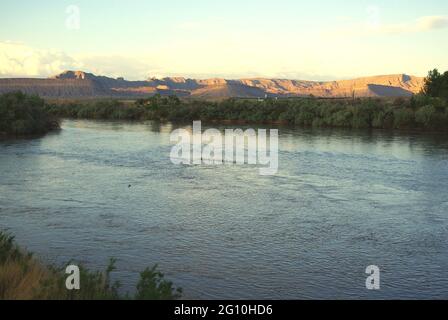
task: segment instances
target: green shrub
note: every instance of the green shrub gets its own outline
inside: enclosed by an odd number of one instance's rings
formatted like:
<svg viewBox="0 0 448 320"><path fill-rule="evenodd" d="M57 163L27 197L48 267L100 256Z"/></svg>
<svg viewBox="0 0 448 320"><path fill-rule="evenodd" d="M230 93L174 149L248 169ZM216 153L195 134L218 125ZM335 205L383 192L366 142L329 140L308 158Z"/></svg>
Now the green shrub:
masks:
<svg viewBox="0 0 448 320"><path fill-rule="evenodd" d="M52 266L46 266L40 263L33 255L18 247L15 243L13 237L0 231L0 300L35 300L39 299L50 300L107 300L130 299L129 294L119 295L120 282L112 282L111 275L115 268L116 259L111 259L108 266L104 272L92 271L80 265L80 290L68 291L65 286L66 279L65 268L59 268ZM164 279L164 275L154 266L141 273L134 299L145 300L172 300L181 298L182 290L173 287L172 283Z"/></svg>
<svg viewBox="0 0 448 320"><path fill-rule="evenodd" d="M351 127L353 120L353 114L351 110L341 110L332 115L331 118L330 125L336 127L344 127L346 128Z"/></svg>
<svg viewBox="0 0 448 320"><path fill-rule="evenodd" d="M425 80L425 84L423 90L423 94L429 97L433 97L445 99L444 100L448 100L448 71L443 74L441 74L436 68L428 73L428 75Z"/></svg>
<svg viewBox="0 0 448 320"><path fill-rule="evenodd" d="M435 118L437 115L437 111L435 107L431 105L428 105L421 108L417 111L415 115L416 123L424 127L425 128L430 128L431 126L434 122Z"/></svg>
<svg viewBox="0 0 448 320"><path fill-rule="evenodd" d="M431 105L429 105L421 108L416 112L415 116L417 124L422 127L428 129L436 129L438 130L446 128L448 125L447 117L448 119L448 114L446 109L441 107L437 108Z"/></svg>
<svg viewBox="0 0 448 320"><path fill-rule="evenodd" d="M178 288L176 289L174 288L172 283L164 279L164 274L157 270L158 266L157 265L151 268L148 268L140 274L140 280L137 285L137 292L135 296L135 300L170 300L177 299L181 298L182 290Z"/></svg>
<svg viewBox="0 0 448 320"><path fill-rule="evenodd" d="M353 128L370 128L372 125L372 107L368 104L362 104L353 108L352 109L353 114L352 125Z"/></svg>
<svg viewBox="0 0 448 320"><path fill-rule="evenodd" d="M14 93L7 93L0 96L0 133L15 135L22 135L43 134L59 127L59 125L55 118L46 110L44 100L43 100L37 96L31 96L18 92Z"/></svg>
<svg viewBox="0 0 448 320"><path fill-rule="evenodd" d="M393 115L394 113L394 128L397 129L407 129L411 128L415 126L415 120L414 113L412 109L404 108L400 108L395 110L394 109Z"/></svg>

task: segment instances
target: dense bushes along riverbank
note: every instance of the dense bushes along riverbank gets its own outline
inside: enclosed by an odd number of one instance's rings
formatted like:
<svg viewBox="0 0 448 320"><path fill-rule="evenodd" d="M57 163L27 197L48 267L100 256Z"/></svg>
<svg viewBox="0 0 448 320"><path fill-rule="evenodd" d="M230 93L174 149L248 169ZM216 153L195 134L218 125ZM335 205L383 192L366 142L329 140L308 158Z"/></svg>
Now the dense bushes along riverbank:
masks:
<svg viewBox="0 0 448 320"><path fill-rule="evenodd" d="M44 100L36 96L30 96L19 92L0 95L0 135L28 135L43 134L60 127L55 117L51 115L45 107L45 103Z"/></svg>
<svg viewBox="0 0 448 320"><path fill-rule="evenodd" d="M422 95L418 95L410 99L398 98L394 100L374 99L339 100L327 100L302 98L294 99L265 100L231 99L220 102L196 101L187 100L182 101L175 97L166 97L156 96L130 104L117 101L101 101L93 103L75 103L58 105L53 104L46 107L50 114L61 117L88 119L131 120L152 120L181 122L197 120L210 121L229 121L253 123L281 123L291 125L322 127L399 129L444 130L448 130L448 105L446 100Z"/></svg>
<svg viewBox="0 0 448 320"><path fill-rule="evenodd" d="M111 273L115 270L113 259L104 273L90 271L80 266L80 281L81 287L79 291L68 291L65 286L66 279L65 268L59 268L44 265L29 253L23 250L16 245L13 238L7 234L0 232L0 300L30 300L34 299L49 300L101 300L124 299L151 300L173 300L181 297L181 290L173 288L172 284L164 279L163 274L158 271L156 266L148 269L141 273L135 296L119 295L119 282L111 283Z"/></svg>

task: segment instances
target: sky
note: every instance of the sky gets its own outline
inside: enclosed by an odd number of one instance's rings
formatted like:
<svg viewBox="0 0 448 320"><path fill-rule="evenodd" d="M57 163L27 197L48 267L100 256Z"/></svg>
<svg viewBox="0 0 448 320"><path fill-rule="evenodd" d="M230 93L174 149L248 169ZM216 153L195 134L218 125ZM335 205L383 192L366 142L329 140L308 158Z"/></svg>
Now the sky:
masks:
<svg viewBox="0 0 448 320"><path fill-rule="evenodd" d="M423 77L431 69L448 70L448 0L317 0L313 1L289 0L225 0L169 0L70 0L21 0L9 1L1 0L0 5L0 77L48 77L66 70L80 70L113 77L124 77L130 80L143 80L151 77L180 76L196 78L210 78L214 77L237 78L262 77L313 80L335 80L366 76L404 73Z"/></svg>

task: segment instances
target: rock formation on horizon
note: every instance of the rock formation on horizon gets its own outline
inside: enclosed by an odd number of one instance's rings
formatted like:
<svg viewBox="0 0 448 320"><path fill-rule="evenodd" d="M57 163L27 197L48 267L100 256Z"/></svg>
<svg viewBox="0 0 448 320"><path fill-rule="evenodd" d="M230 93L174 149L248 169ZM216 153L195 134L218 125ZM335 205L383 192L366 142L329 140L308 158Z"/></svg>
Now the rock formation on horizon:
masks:
<svg viewBox="0 0 448 320"><path fill-rule="evenodd" d="M21 91L31 94L37 94L46 98L76 99L81 98L138 98L150 96L158 93L164 95L174 95L202 99L248 98L281 97L291 97L312 96L325 98L362 97L407 97L420 92L424 84L424 78L402 74L368 77L348 80L321 82L296 80L259 78L232 80L218 78L197 80L178 77L158 79L154 78L143 81L127 81L122 78L111 78L81 71L67 71L47 79L0 79L0 93L15 91Z"/></svg>

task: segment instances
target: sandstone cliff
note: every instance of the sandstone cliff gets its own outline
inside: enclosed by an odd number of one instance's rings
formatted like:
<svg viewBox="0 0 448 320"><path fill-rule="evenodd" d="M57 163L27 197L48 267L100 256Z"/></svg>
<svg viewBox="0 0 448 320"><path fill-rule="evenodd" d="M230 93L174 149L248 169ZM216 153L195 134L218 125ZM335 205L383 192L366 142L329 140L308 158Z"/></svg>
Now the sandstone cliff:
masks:
<svg viewBox="0 0 448 320"><path fill-rule="evenodd" d="M127 81L122 78L116 79L102 76L98 76L80 71L67 71L50 79L0 79L0 93L15 91L21 91L31 94L36 94L48 98L99 98L104 97L127 98L137 98L157 94L208 99L221 99L233 97L244 98L256 98L268 96L279 97L309 96L322 97L405 97L420 92L424 83L424 78L405 75L388 75L339 81L321 82L280 79L242 79L238 80L214 79L199 80L182 78L183 77L157 79L153 78L143 81Z"/></svg>

